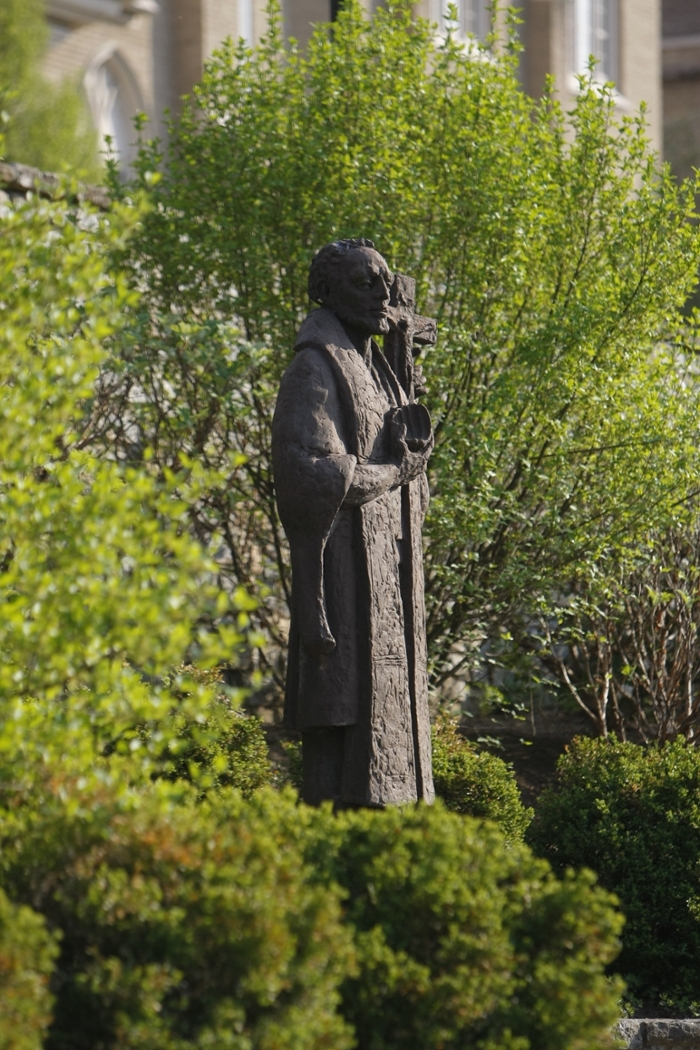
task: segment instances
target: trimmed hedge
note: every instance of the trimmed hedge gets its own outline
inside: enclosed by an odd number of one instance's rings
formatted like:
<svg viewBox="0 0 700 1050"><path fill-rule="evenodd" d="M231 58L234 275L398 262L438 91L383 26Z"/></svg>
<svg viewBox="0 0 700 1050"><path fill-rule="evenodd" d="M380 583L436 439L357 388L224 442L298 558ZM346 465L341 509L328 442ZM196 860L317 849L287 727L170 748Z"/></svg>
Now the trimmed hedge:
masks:
<svg viewBox="0 0 700 1050"><path fill-rule="evenodd" d="M498 757L477 749L459 733L457 720L440 717L433 728L432 740L433 754L433 773L436 793L453 812L495 821L509 841L521 841L533 815L534 810L524 807L511 766Z"/></svg>
<svg viewBox="0 0 700 1050"><path fill-rule="evenodd" d="M618 895L626 918L622 951L614 967L627 981L631 999L649 1007L660 1006L684 1014L700 1012L700 774L700 753L681 740L660 747L582 738L575 740L559 761L557 786L541 797L536 818L528 837L534 848L560 872L569 867L590 867L598 874L601 884Z"/></svg>
<svg viewBox="0 0 700 1050"><path fill-rule="evenodd" d="M617 954L621 917L613 908L613 899L595 886L591 874L569 875L557 882L548 867L521 844L506 847L497 826L452 814L439 803L432 807L344 812L333 818L327 810L309 822L312 870L345 890L347 920L354 929L359 971L342 985L343 1013L356 1029L359 1050L462 1050L465 1046L494 1050L587 1050L612 1045L609 1029L616 1019L620 984L607 982L603 967Z"/></svg>
<svg viewBox="0 0 700 1050"><path fill-rule="evenodd" d="M52 997L49 991L48 982L58 950L57 940L46 929L44 919L29 908L11 903L4 892L0 889L0 1049L5 1050L40 1050L51 1018Z"/></svg>
<svg viewBox="0 0 700 1050"><path fill-rule="evenodd" d="M442 806L339 813L299 805L293 793L263 789L247 800L229 788L198 802L196 787L161 782L133 792L104 776L86 782L53 776L38 797L15 798L0 816L0 881L11 897L35 908L62 940L52 986L57 1001L46 1050L225 1050L405 1050L460 1050L466 1045L488 1050L591 1050L608 1046L620 988L606 979L602 969L615 956L621 919L610 898L586 875L554 879L548 866L520 843L506 847L497 827L447 812Z"/></svg>
<svg viewBox="0 0 700 1050"><path fill-rule="evenodd" d="M195 802L195 790L157 785L149 791L126 792L111 784L59 783L39 804L20 808L2 822L2 880L11 895L41 911L51 928L61 931L61 952L54 978L55 1014L46 1050L230 1048L267 1050L350 1049L351 1031L338 1012L339 984L353 966L352 932L342 924L339 890L314 881L292 831L294 800L264 793L249 803L233 791L212 805Z"/></svg>

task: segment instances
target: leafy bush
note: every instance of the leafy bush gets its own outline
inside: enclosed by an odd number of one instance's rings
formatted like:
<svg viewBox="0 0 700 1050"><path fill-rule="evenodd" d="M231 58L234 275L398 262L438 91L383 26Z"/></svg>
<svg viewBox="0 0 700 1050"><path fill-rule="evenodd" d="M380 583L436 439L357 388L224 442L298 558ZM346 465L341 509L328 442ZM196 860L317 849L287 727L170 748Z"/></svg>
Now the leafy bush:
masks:
<svg viewBox="0 0 700 1050"><path fill-rule="evenodd" d="M162 770L171 739L181 749L182 718L189 724L189 737L208 747L230 713L215 698L221 688L174 670L188 657L204 665L234 661L254 602L241 593L223 593L216 585L216 566L203 543L188 534L187 501L217 482L218 475L175 461L166 475L143 461L137 469L91 454L82 440L91 427L91 396L106 355L104 340L118 331L137 300L122 278L110 270L109 260L139 220L139 208L115 205L108 216L34 198L3 210L0 220L0 294L3 306L0 354L0 617L0 712L10 735L1 740L3 781L23 783L52 765L82 773L109 754L139 754L128 775L143 779ZM144 739L142 726L152 727Z"/></svg>
<svg viewBox="0 0 700 1050"><path fill-rule="evenodd" d="M97 149L97 137L79 84L68 79L59 84L48 84L41 71L41 59L50 42L44 0L3 0L0 10L0 107L9 117L4 153L7 159L53 172L71 169L84 177L97 178L101 172Z"/></svg>
<svg viewBox="0 0 700 1050"><path fill-rule="evenodd" d="M450 34L437 38L427 23L412 20L411 5L391 2L366 19L357 3L346 3L331 36L321 24L305 52L285 45L276 18L260 48L226 46L212 58L190 104L173 126L165 158L157 144L143 146L139 179L154 204L124 257L144 292L144 314L129 339L117 340L93 434L96 442L118 458L137 460L146 444L165 468L179 449L227 476L208 499L189 503L195 528L221 543L224 577L244 586L263 577L271 593L255 615L269 641L267 668L281 686L289 578L286 549L275 507L269 457L269 429L277 383L292 348L294 330L308 307L305 273L314 250L336 236L371 236L392 267L417 277L419 308L437 317L441 337L424 361L437 444L431 463L433 498L426 528L428 627L434 682L473 671L483 659L485 645L505 662L513 661L536 611L552 612L577 576L604 578L656 526L663 529L697 479L699 398L677 343L682 305L696 282L700 244L691 187L679 188L649 151L642 117L618 119L613 92L585 81L567 115L548 90L540 101L526 96L518 81L515 37L492 48L484 61Z"/></svg>
<svg viewBox="0 0 700 1050"><path fill-rule="evenodd" d="M617 894L626 917L623 948L614 968L627 980L631 997L653 1007L663 1004L681 1011L700 1012L700 925L694 907L700 896L700 753L681 740L660 747L578 738L560 760L557 786L541 797L536 818L528 835L536 850L559 871L584 865L596 871L602 885Z"/></svg>
<svg viewBox="0 0 700 1050"><path fill-rule="evenodd" d="M512 769L503 760L484 751L477 751L458 731L456 721L441 716L433 729L433 773L436 792L451 811L494 821L509 841L521 841L533 814L531 809L524 808Z"/></svg>
<svg viewBox="0 0 700 1050"><path fill-rule="evenodd" d="M41 1050L45 1034L51 1019L51 1009L53 998L49 993L48 982L58 950L56 939L47 932L43 918L27 907L12 904L0 889L0 1047L4 1050Z"/></svg>
<svg viewBox="0 0 700 1050"><path fill-rule="evenodd" d="M259 788L272 782L273 770L268 754L268 745L260 718L244 714L225 692L217 692L208 706L195 712L174 708L168 719L167 743L152 774L172 780L190 781L202 789L208 788L235 787L246 798ZM186 668L194 680L210 684L216 691L223 688L218 670L202 671L196 668ZM143 726L143 737L148 741L152 733L161 738L164 729L162 721L153 727Z"/></svg>

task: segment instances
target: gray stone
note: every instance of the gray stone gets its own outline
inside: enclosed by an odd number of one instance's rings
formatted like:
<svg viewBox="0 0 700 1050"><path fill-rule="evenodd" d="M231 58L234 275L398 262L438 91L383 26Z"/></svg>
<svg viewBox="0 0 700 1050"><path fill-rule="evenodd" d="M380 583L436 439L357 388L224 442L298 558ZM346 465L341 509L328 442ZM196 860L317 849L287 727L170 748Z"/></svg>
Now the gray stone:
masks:
<svg viewBox="0 0 700 1050"><path fill-rule="evenodd" d="M11 197L25 197L30 193L35 193L40 196L51 199L59 197L67 191L69 199L81 203L86 202L106 211L110 205L110 199L103 187L79 184L76 189L72 188L69 181L55 174L17 163L10 163L0 160L0 187Z"/></svg>
<svg viewBox="0 0 700 1050"><path fill-rule="evenodd" d="M431 767L421 530L428 500L426 464L434 443L428 411L416 400L425 387L413 360L421 346L436 341L435 322L415 314L415 282L392 273L368 240L336 241L316 254L309 273L309 296L321 305L310 312L297 335L294 357L281 382L272 433L272 455L278 509L290 544L292 567L292 605L284 724L302 732L305 801L315 804L329 798L339 805L378 807L434 798ZM384 354L371 337L385 333Z"/></svg>
<svg viewBox="0 0 700 1050"><path fill-rule="evenodd" d="M700 1019L624 1019L617 1024L617 1031L630 1050L700 1050Z"/></svg>

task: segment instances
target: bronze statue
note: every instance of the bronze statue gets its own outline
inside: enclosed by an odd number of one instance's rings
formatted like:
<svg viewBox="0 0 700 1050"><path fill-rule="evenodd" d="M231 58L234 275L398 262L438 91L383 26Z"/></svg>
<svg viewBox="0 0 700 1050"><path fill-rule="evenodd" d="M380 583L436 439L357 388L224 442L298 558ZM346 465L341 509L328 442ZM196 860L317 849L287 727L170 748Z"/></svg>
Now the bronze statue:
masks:
<svg viewBox="0 0 700 1050"><path fill-rule="evenodd" d="M327 798L340 805L377 807L434 798L428 708L421 530L428 500L426 465L434 443L428 410L415 400L423 385L413 359L417 346L435 341L435 323L414 313L415 281L392 273L369 239L334 241L316 253L309 272L309 296L321 306L311 311L298 332L293 359L282 379L273 423L272 452L278 507L292 553L292 604L284 724L302 732L304 800L314 805ZM385 334L383 353L371 336Z"/></svg>

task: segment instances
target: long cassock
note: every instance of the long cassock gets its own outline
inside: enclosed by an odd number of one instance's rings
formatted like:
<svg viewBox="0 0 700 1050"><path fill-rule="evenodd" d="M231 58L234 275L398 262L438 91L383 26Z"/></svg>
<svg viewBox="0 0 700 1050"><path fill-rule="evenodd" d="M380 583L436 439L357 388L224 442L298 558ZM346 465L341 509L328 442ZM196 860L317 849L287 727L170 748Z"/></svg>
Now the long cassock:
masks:
<svg viewBox="0 0 700 1050"><path fill-rule="evenodd" d="M397 406L407 403L407 397L378 347L373 342L370 367L352 344L335 314L322 306L309 314L298 333L293 359L282 380L273 423L273 465L279 513L290 544L292 567L292 604L284 725L299 730L346 726L340 802L350 805L376 806L434 799L429 725L421 531L428 500L426 475L393 490L357 496L356 464L390 464L390 417ZM337 644L323 656L313 651L316 640L329 630Z"/></svg>

